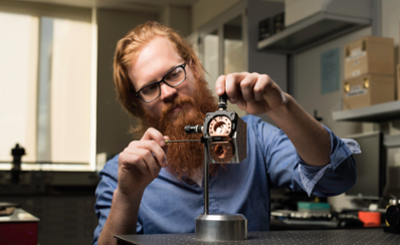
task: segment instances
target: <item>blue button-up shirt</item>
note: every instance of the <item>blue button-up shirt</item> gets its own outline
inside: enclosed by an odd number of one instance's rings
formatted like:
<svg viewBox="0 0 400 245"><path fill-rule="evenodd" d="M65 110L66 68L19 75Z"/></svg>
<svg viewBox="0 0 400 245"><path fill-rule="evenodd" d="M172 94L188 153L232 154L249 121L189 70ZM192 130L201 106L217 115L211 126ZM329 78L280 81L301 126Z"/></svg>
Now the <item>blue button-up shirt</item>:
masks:
<svg viewBox="0 0 400 245"><path fill-rule="evenodd" d="M328 129L331 139L330 163L323 167L315 167L307 165L299 156L290 140L282 131L254 116L249 115L242 118L247 124L247 158L238 164L228 164L225 169L221 169L216 176L209 177L209 214L219 213L242 214L248 219L248 231L269 231L270 211L270 195L269 188L274 187L287 187L294 191L306 191L309 195L322 196L331 196L341 194L350 188L356 181L357 175L355 162L351 156L357 146L354 142L347 144L336 136ZM203 212L203 194L204 188L191 181L179 180L163 168L156 179L145 188L138 215L137 232L147 234L174 233L195 233L195 219ZM96 191L97 200L95 206L95 210L100 222L94 233L94 244L97 244L97 240L109 214L114 191L117 187L118 155L106 164L100 174L100 182Z"/></svg>

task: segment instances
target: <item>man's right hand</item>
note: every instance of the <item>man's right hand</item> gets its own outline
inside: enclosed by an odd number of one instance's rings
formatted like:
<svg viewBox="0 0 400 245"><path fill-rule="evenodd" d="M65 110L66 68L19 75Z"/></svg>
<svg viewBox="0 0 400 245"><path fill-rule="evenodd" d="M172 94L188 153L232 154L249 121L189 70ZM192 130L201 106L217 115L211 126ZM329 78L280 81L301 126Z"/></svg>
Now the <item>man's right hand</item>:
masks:
<svg viewBox="0 0 400 245"><path fill-rule="evenodd" d="M167 161L166 156L168 148L165 142L166 139L170 139L166 136L163 136L160 132L153 128L149 128L143 136L141 140L137 141L132 141L119 156L118 179L118 184L117 191L128 201L130 201L138 195L142 194L144 190L158 175L162 167L167 167Z"/></svg>
<svg viewBox="0 0 400 245"><path fill-rule="evenodd" d="M166 155L168 147L165 142L168 137L163 135L154 128L149 128L145 133L141 140L137 141L132 141L119 156L118 177L118 185L115 191L109 215L102 231L100 235L98 244L115 244L116 240L113 236L116 234L135 234L139 208L144 189L157 177L162 167L167 166L167 162Z"/></svg>

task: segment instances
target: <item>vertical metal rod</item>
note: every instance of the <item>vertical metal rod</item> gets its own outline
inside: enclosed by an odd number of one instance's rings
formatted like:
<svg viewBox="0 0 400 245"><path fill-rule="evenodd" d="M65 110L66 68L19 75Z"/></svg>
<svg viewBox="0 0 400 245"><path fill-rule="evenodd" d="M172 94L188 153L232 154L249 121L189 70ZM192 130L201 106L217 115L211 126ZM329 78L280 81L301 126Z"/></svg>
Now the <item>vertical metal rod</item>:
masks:
<svg viewBox="0 0 400 245"><path fill-rule="evenodd" d="M204 144L204 215L208 215L209 213L209 172L208 150L208 145L206 141Z"/></svg>

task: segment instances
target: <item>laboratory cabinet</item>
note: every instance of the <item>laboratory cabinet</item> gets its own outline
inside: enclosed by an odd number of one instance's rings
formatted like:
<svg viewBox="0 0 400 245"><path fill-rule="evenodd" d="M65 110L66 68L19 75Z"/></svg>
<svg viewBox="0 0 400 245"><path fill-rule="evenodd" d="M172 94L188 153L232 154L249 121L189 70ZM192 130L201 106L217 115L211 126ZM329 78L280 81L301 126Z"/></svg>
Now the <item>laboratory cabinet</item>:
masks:
<svg viewBox="0 0 400 245"><path fill-rule="evenodd" d="M289 1L287 0L285 8L285 29L281 32L266 39L260 40L257 44L258 49L267 50L274 52L279 52L291 54L300 52L317 46L323 43L337 38L344 35L373 24L373 18L374 9L379 9L374 6L374 1L356 0L351 1L343 0L318 1L312 0L303 0Z"/></svg>
<svg viewBox="0 0 400 245"><path fill-rule="evenodd" d="M338 121L342 121L365 122L371 122L378 123L395 120L400 120L400 101L393 101L391 102L385 103L354 109L353 110L339 111L332 112L333 120Z"/></svg>
<svg viewBox="0 0 400 245"><path fill-rule="evenodd" d="M1 196L1 201L5 201L19 204L25 210L39 219L38 226L38 244L52 244L67 245L72 244L76 245L91 244L93 237L93 232L97 225L97 218L94 211L95 196L93 195L63 195L59 196L49 195L19 195Z"/></svg>

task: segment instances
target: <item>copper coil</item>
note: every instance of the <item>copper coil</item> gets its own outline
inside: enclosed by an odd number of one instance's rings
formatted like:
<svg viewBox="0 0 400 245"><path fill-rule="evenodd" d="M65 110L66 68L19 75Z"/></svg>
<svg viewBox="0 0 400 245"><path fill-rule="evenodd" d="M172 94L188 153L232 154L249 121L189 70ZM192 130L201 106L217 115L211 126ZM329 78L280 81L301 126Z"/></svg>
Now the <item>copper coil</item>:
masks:
<svg viewBox="0 0 400 245"><path fill-rule="evenodd" d="M233 145L231 141L218 141L216 142L212 142L210 146L210 154L214 161L218 163L227 163L231 161L233 159L234 155L234 149Z"/></svg>
<svg viewBox="0 0 400 245"><path fill-rule="evenodd" d="M210 136L214 137L216 136L225 137L229 137L231 133L232 129L232 123L230 119L226 116L220 116L213 118L209 125L209 129L208 131L210 135Z"/></svg>

